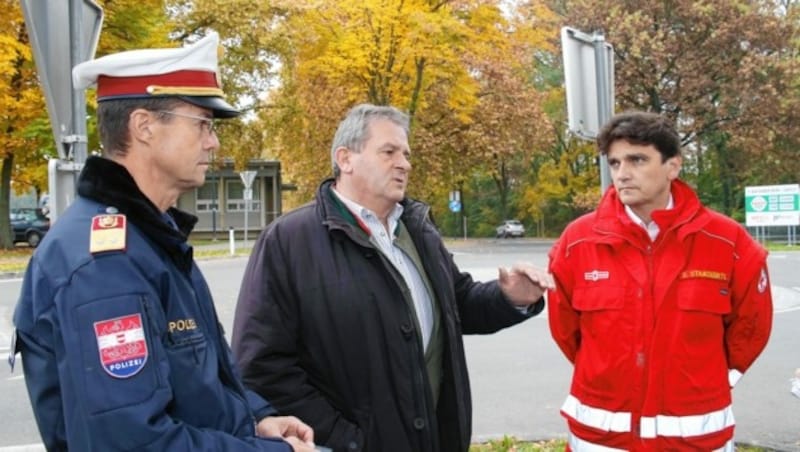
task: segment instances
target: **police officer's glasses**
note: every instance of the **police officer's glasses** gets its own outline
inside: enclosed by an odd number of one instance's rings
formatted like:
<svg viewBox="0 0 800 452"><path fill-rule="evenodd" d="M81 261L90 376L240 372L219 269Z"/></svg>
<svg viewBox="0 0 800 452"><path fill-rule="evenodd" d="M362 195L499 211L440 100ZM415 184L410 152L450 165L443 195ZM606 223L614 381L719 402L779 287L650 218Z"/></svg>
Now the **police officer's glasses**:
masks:
<svg viewBox="0 0 800 452"><path fill-rule="evenodd" d="M216 133L216 124L214 119L212 118L205 117L179 113L172 111L168 111L162 110L157 112L158 113L164 115L169 115L192 119L199 121L201 125L201 130L212 134Z"/></svg>

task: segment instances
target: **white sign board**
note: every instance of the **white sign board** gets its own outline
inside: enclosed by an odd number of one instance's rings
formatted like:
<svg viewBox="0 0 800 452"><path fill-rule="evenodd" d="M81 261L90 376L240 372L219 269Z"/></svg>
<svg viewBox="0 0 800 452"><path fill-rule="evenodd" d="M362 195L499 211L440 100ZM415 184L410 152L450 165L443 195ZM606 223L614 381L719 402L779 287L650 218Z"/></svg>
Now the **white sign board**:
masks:
<svg viewBox="0 0 800 452"><path fill-rule="evenodd" d="M602 35L590 35L569 27L562 27L561 36L567 102L568 122L568 129L583 139L592 140L596 137L606 118L600 119L601 95L607 96L608 105L613 111L614 99L614 57L612 45L601 40ZM598 72L598 58L604 58L605 71ZM598 79L603 82L605 93L598 92ZM604 52L598 53L596 46L598 42L602 44Z"/></svg>
<svg viewBox="0 0 800 452"><path fill-rule="evenodd" d="M747 226L795 226L800 225L800 184L757 186L745 187L745 209Z"/></svg>
<svg viewBox="0 0 800 452"><path fill-rule="evenodd" d="M74 102L80 102L85 115L84 98L76 99L72 83L72 65L93 58L98 42L103 20L103 10L92 0L62 0L56 1L22 0L21 4L39 77L45 97L48 112L56 143L57 150L61 159L67 159L65 145L69 140L69 136L77 132L74 126ZM71 14L73 7L78 9L80 23L75 23ZM80 49L73 48L76 42L80 43Z"/></svg>
<svg viewBox="0 0 800 452"><path fill-rule="evenodd" d="M242 181L244 185L247 189L251 188L253 182L257 174L257 172L255 171L249 170L247 171L243 171L239 173Z"/></svg>

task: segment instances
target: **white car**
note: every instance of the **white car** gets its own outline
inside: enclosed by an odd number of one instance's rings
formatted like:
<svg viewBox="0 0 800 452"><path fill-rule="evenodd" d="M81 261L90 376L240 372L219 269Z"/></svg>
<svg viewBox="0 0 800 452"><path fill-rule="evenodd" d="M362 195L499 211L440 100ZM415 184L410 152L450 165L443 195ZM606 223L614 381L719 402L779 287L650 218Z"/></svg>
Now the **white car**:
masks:
<svg viewBox="0 0 800 452"><path fill-rule="evenodd" d="M496 228L496 237L500 238L515 237L524 237L525 229L521 222L517 220L505 220L501 225Z"/></svg>

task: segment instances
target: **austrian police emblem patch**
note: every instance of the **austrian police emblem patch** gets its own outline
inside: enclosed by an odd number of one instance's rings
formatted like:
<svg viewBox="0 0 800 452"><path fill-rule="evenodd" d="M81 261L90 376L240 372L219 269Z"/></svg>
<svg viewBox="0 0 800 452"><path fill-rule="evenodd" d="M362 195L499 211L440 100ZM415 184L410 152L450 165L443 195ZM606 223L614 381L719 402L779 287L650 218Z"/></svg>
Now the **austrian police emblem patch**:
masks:
<svg viewBox="0 0 800 452"><path fill-rule="evenodd" d="M128 378L138 373L144 366L147 360L148 352L141 315L135 314L97 322L93 324L98 345L101 362L104 369L111 376L117 378Z"/></svg>

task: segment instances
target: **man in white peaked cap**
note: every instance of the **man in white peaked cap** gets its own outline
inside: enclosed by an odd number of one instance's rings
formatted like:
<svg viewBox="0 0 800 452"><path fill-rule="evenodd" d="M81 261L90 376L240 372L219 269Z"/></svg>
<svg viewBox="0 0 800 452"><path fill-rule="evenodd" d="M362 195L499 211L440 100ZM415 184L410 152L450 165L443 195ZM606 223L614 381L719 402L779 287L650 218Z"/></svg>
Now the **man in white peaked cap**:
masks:
<svg viewBox="0 0 800 452"><path fill-rule="evenodd" d="M214 33L186 48L127 51L83 63L73 69L74 84L81 89L97 84L99 128L103 157L89 157L78 181L78 196L45 237L30 262L14 317L17 339L12 353L21 352L27 388L44 444L49 451L312 451L313 430L295 417L278 417L269 403L243 386L219 323L208 287L194 260L187 238L198 218L173 207L182 193L203 185L211 153L220 146L214 128L214 118L234 118L239 112L224 100L217 74L218 36Z"/></svg>

